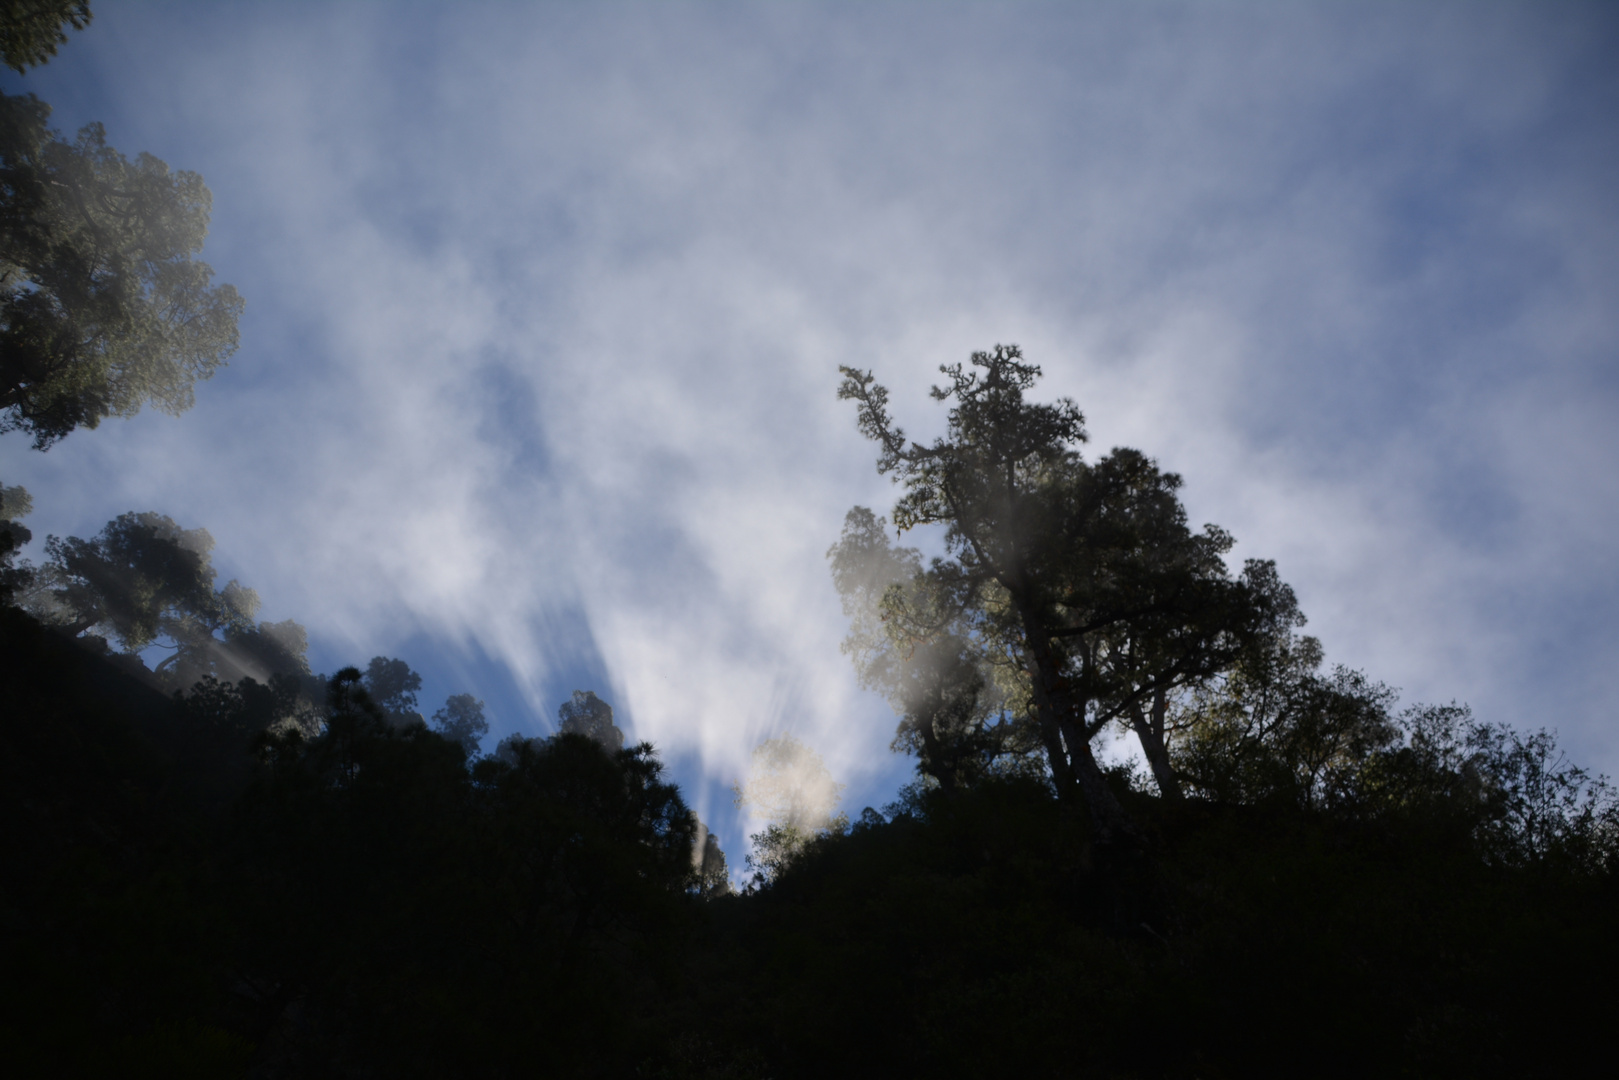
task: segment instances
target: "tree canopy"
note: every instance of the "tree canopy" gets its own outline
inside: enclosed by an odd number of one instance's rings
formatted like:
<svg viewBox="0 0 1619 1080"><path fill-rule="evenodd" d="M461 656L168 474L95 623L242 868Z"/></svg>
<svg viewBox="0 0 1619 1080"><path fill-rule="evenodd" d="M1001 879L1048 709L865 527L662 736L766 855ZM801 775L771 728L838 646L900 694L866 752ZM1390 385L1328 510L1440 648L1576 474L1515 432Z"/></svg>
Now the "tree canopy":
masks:
<svg viewBox="0 0 1619 1080"><path fill-rule="evenodd" d="M207 232L212 196L197 173L171 171L165 163L145 153L132 162L107 144L101 124L86 125L71 143L48 127L49 105L29 95L0 95L0 431L24 430L42 450L78 427L94 428L107 416L131 416L148 404L174 415L192 406L195 381L208 378L236 349L243 301L232 285L212 285L213 269L197 258Z"/></svg>
<svg viewBox="0 0 1619 1080"><path fill-rule="evenodd" d="M478 754L482 737L488 733L490 725L484 714L484 702L469 694L449 695L444 707L434 713L433 726L443 737L460 745L469 757Z"/></svg>
<svg viewBox="0 0 1619 1080"><path fill-rule="evenodd" d="M610 753L623 749L625 739L623 731L614 723L612 707L593 692L575 690L569 700L559 707L559 733L580 735L595 741Z"/></svg>
<svg viewBox="0 0 1619 1080"><path fill-rule="evenodd" d="M205 528L185 529L164 514L147 512L122 514L90 539L48 537L45 565L28 569L28 583L20 595L24 608L70 635L108 639L130 656L157 645L171 652L157 666L155 673L175 689L186 689L207 675L233 682L250 675L264 682L272 674L307 675L307 634L296 621L254 622L260 603L257 592L233 579L218 589L211 554L215 541Z"/></svg>
<svg viewBox="0 0 1619 1080"><path fill-rule="evenodd" d="M876 581L908 571L911 580L889 582L878 604L887 645L873 648L870 634L850 647L858 655L892 658L864 670L868 680L885 681L906 706L909 726L929 760L941 758L945 736L972 744L970 756L1028 743L1015 722L986 727L983 717L997 709L1019 714L1037 737L1060 795L1080 794L1103 838L1131 826L1106 784L1090 744L1111 724L1127 724L1138 734L1161 791L1174 798L1181 788L1169 762L1162 714L1173 691L1228 668L1291 597L1268 563L1251 562L1235 577L1223 563L1233 539L1216 525L1192 532L1177 494L1182 481L1134 449L1118 448L1091 464L1078 451L1086 438L1082 414L1071 400L1035 404L1024 399L1041 373L1015 346L999 346L942 369L949 383L932 391L935 400L951 403L947 434L926 447L909 441L887 412L887 391L867 372L845 367L840 396L857 402L860 430L880 445L878 467L906 488L892 515L898 529L941 524L948 554L922 569L916 555L890 547L869 511L853 510L832 556L835 577L851 606L870 605Z"/></svg>

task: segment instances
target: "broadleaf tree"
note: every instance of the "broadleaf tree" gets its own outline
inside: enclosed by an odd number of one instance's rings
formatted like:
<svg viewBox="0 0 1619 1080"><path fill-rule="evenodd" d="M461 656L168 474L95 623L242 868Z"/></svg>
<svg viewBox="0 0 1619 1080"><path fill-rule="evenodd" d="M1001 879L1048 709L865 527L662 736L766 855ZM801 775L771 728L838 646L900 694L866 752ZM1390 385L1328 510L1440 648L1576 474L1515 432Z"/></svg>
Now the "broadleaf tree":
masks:
<svg viewBox="0 0 1619 1080"><path fill-rule="evenodd" d="M192 406L196 380L209 378L237 348L242 299L231 285L212 285L213 269L197 258L207 232L212 196L196 172L170 170L165 163L146 153L132 162L106 143L102 125L89 124L70 142L48 127L50 107L31 95L0 95L0 431L23 430L42 450L78 427L94 428L107 416L131 416L148 404L175 415Z"/></svg>
<svg viewBox="0 0 1619 1080"><path fill-rule="evenodd" d="M1193 532L1177 494L1182 481L1136 450L1118 447L1092 464L1078 450L1087 437L1081 412L1071 399L1036 404L1024 398L1041 374L1014 345L972 354L970 365L944 365L947 386L932 389L934 400L949 404L947 434L928 446L910 441L888 413L888 391L868 372L844 366L840 397L856 402L860 431L880 445L878 468L905 488L891 515L898 530L942 525L947 554L885 591L881 605L889 637L910 656L951 637L1006 695L1006 707L1028 718L1045 752L1050 777L1063 800L1083 802L1100 839L1136 832L1098 762L1091 744L1112 724L1134 729L1164 795L1174 797L1181 790L1169 757L1163 717L1168 697L1231 666L1287 596L1268 563L1253 561L1234 576L1223 560L1234 541L1215 525Z"/></svg>
<svg viewBox="0 0 1619 1080"><path fill-rule="evenodd" d="M171 652L157 664L154 672L175 688L185 690L207 675L233 683L246 676L266 681L272 674L308 676L306 632L295 622L254 622L260 603L257 592L233 579L218 589L212 560L213 538L205 528L185 529L164 514L145 512L120 515L90 539L49 537L45 547L47 561L33 573L18 597L25 610L72 636L96 636L116 642L126 653L137 654L156 645Z"/></svg>

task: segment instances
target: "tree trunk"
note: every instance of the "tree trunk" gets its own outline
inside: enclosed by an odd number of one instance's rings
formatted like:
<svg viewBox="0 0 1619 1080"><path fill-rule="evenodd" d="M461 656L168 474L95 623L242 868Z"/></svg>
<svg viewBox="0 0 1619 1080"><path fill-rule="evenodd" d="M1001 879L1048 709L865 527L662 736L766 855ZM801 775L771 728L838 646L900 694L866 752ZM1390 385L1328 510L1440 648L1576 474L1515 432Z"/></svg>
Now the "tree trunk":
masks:
<svg viewBox="0 0 1619 1080"><path fill-rule="evenodd" d="M933 776L946 796L954 795L957 778L955 769L951 763L945 761L945 752L934 726L933 717L921 717L916 722L917 731L923 744L921 758L924 771Z"/></svg>
<svg viewBox="0 0 1619 1080"><path fill-rule="evenodd" d="M1090 812L1097 839L1104 843L1120 836L1134 836L1138 833L1127 813L1108 787L1104 776L1091 751L1084 723L1084 705L1063 677L1049 638L1034 619L1025 614L1024 622L1026 639L1036 670L1031 672L1037 714L1044 737L1050 725L1060 730L1060 738L1047 736L1045 741L1059 795L1066 798L1076 787Z"/></svg>
<svg viewBox="0 0 1619 1080"><path fill-rule="evenodd" d="M1085 801L1092 817L1098 841L1105 843L1123 837L1133 838L1139 833L1132 820L1112 792L1084 734L1084 723L1071 721L1063 725L1069 746L1069 755L1074 781Z"/></svg>
<svg viewBox="0 0 1619 1080"><path fill-rule="evenodd" d="M1182 796L1181 786L1171 766L1164 735L1167 694L1163 689L1155 691L1150 717L1137 705L1131 708L1131 724L1138 737L1160 792L1167 801L1179 801Z"/></svg>

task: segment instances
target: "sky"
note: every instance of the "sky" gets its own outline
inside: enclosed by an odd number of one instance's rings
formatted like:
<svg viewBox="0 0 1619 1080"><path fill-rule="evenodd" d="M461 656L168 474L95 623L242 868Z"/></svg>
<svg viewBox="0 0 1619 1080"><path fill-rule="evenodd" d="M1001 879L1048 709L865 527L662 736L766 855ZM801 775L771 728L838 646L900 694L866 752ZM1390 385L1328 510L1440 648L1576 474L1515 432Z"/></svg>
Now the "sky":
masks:
<svg viewBox="0 0 1619 1080"><path fill-rule="evenodd" d="M999 342L1017 342L1046 375L1035 396L1072 396L1086 413L1093 454L1135 445L1183 476L1189 515L1235 533L1233 559L1274 558L1334 661L1400 688L1406 701L1467 701L1481 720L1556 729L1573 761L1619 774L1619 107L1619 7L1568 3L558 4L100 3L92 25L45 67L0 84L47 100L64 132L99 119L112 146L201 173L214 193L206 260L247 298L239 351L184 414L108 421L39 454L20 432L0 437L0 476L33 492L35 535L91 535L119 512L154 509L215 536L215 566L260 591L264 617L306 625L317 671L398 655L424 675L423 711L464 690L486 700L494 733L547 734L574 688L599 692L633 739L650 739L737 864L751 829L729 792L762 739L789 733L821 753L852 814L890 800L912 766L888 750L895 718L856 682L837 646L846 628L824 559L851 505L886 511L897 497L836 391L840 363L874 369L913 437L941 433L937 368Z"/></svg>

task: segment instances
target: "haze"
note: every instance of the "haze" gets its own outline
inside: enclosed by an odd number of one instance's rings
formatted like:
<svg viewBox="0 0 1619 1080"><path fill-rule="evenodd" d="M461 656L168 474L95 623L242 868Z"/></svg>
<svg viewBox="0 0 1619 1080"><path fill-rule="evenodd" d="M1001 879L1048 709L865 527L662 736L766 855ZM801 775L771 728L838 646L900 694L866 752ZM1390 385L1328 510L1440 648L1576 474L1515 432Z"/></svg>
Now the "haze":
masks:
<svg viewBox="0 0 1619 1080"><path fill-rule="evenodd" d="M1042 396L1071 395L1085 411L1094 452L1133 444L1185 476L1189 511L1236 534L1235 558L1274 557L1333 660L1400 687L1406 700L1467 701L1481 720L1558 729L1571 758L1610 774L1619 769L1611 706L1619 683L1619 126L1619 16L1603 5L379 5L107 3L50 65L4 83L49 101L64 132L100 119L112 145L202 173L215 197L205 259L247 298L240 351L180 419L151 413L76 433L43 455L16 432L0 440L4 479L34 493L34 535L90 535L119 512L154 509L215 536L215 565L260 592L263 618L304 623L316 671L398 655L425 675L424 704L467 690L488 701L492 735L546 733L573 689L599 692L633 738L652 739L736 863L746 842L729 793L761 739L789 732L820 752L851 813L889 799L912 765L888 752L895 719L837 650L846 626L824 559L851 504L886 511L895 496L836 391L838 363L875 369L913 437L940 431L944 416L925 396L939 365L1011 341L1045 369Z"/></svg>

